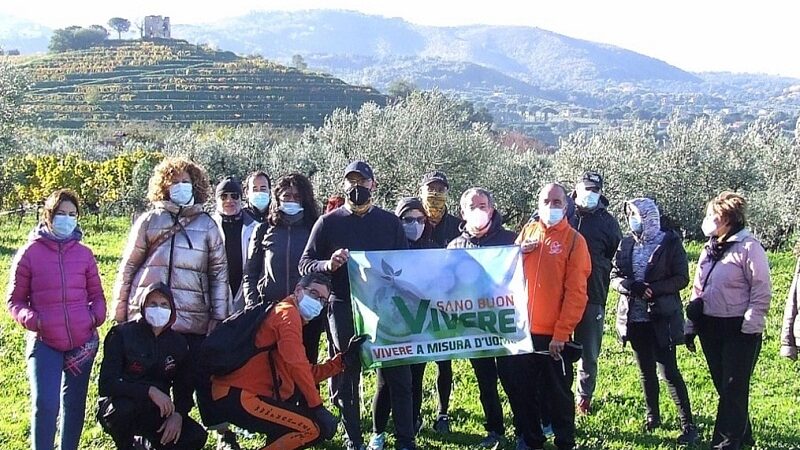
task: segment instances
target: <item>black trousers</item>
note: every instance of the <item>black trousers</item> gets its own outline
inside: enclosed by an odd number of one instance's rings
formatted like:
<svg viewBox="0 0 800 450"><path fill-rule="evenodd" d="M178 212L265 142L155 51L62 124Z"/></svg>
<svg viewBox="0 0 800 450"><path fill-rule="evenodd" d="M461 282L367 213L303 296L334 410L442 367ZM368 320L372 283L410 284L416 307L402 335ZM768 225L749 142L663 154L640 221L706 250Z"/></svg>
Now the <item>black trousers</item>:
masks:
<svg viewBox="0 0 800 450"><path fill-rule="evenodd" d="M363 444L363 439L360 418L360 367L349 367L339 374L332 377L330 381L331 399L339 410L341 418L345 431L347 440L357 447ZM329 356L333 357L337 353L343 351L347 346L354 333L353 314L350 302L336 301L330 303L328 307L328 348Z"/></svg>
<svg viewBox="0 0 800 450"><path fill-rule="evenodd" d="M739 449L744 444L752 443L752 429L749 417L749 400L750 382L762 345L762 334L745 334L741 332L743 318L719 318L704 316L701 328L698 334L711 376L719 399L712 442L712 447L719 449Z"/></svg>
<svg viewBox="0 0 800 450"><path fill-rule="evenodd" d="M661 372L665 378L670 396L678 409L680 420L683 427L693 424L693 420L687 388L677 364L676 347L659 347L652 322L634 323L628 323L628 338L631 344L640 372L640 381L644 392L647 416L660 419L659 400L659 382L657 370Z"/></svg>
<svg viewBox="0 0 800 450"><path fill-rule="evenodd" d="M153 402L148 399L144 400L137 400L130 397L117 396L112 398L108 397L101 398L98 403L97 419L105 431L110 434L119 450L128 450L132 448L134 436L141 436L147 439L156 450L199 450L203 448L207 439L207 433L200 424L187 415L182 417L182 426L178 442L165 445L160 444L161 434L157 430L161 427L165 419L161 417L160 412Z"/></svg>
<svg viewBox="0 0 800 450"><path fill-rule="evenodd" d="M555 360L548 354L533 353L507 357L513 364L514 393L508 397L515 417L514 422L517 429L517 434L522 436L528 446L535 448L543 447L545 440L541 427L540 404L547 404L549 408L550 420L555 436L554 443L558 449L572 449L575 444L575 410L572 386L574 377L572 364L562 360ZM533 335L535 349L541 351L548 349L551 336Z"/></svg>
<svg viewBox="0 0 800 450"><path fill-rule="evenodd" d="M225 422L217 416L215 411L211 406L211 381L209 377L203 376L202 372L197 365L197 358L188 358L192 375L190 388L195 394L202 424L208 428ZM205 335L182 333L188 344L190 355L198 355L200 351L200 347L205 339Z"/></svg>
<svg viewBox="0 0 800 450"><path fill-rule="evenodd" d="M267 441L262 450L286 450L304 448L320 441L320 430L311 410L306 407L278 400L236 388L221 388L224 392L217 392L215 387L215 395L213 406L226 421L252 432L263 433L267 435Z"/></svg>
<svg viewBox="0 0 800 450"><path fill-rule="evenodd" d="M498 390L498 379L510 400L515 394L512 374L511 357L489 357L469 359L475 373L479 390L479 397L485 417L484 429L488 432L493 432L503 435L505 431L502 406Z"/></svg>
<svg viewBox="0 0 800 450"><path fill-rule="evenodd" d="M397 448L415 448L414 440L414 403L412 371L412 365L376 369L377 380L375 397L373 399L373 431L377 434L385 432L387 426L390 410L394 421Z"/></svg>
<svg viewBox="0 0 800 450"><path fill-rule="evenodd" d="M410 365L412 385L412 394L413 424L417 424L419 419L421 416L421 410L423 391L423 385L424 373L426 365L424 362L419 364Z"/></svg>
<svg viewBox="0 0 800 450"><path fill-rule="evenodd" d="M448 415L450 398L452 390L453 380L452 361L448 360L437 361L437 383L438 405L438 415Z"/></svg>

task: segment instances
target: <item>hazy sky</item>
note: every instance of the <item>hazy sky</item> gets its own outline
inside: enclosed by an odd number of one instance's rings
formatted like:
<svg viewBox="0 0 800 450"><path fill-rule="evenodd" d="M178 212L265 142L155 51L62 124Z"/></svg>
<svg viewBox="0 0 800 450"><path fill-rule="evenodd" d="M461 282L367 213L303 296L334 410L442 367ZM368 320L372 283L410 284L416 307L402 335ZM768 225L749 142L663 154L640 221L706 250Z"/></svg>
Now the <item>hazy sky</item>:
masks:
<svg viewBox="0 0 800 450"><path fill-rule="evenodd" d="M173 23L205 23L255 10L289 10L331 8L356 10L366 13L403 18L414 23L429 25L448 25L479 24L534 26L573 37L612 44L658 58L684 69L694 71L712 70L765 73L800 77L800 58L795 47L800 41L800 2L793 0L726 1L718 0L679 0L665 1L643 0L493 0L489 1L395 0L234 0L217 1L189 0L137 0L133 1L105 0L0 0L0 13L13 15L52 27L98 23L103 25L112 16L135 18L150 14L170 16Z"/></svg>

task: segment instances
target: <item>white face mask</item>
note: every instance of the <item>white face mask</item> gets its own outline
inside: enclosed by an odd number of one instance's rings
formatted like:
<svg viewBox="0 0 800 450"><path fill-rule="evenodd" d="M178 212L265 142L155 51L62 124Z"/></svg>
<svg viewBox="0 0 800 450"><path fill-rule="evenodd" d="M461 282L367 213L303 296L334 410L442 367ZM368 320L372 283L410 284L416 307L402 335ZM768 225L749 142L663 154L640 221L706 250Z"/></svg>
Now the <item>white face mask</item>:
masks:
<svg viewBox="0 0 800 450"><path fill-rule="evenodd" d="M304 209L299 203L295 202L282 202L279 209L283 212L288 215L295 215L303 211Z"/></svg>
<svg viewBox="0 0 800 450"><path fill-rule="evenodd" d="M249 201L251 205L260 211L265 210L269 204L270 200L270 194L267 192L252 192L249 197Z"/></svg>
<svg viewBox="0 0 800 450"><path fill-rule="evenodd" d="M592 191L579 191L579 195L577 197L576 202L581 208L588 209L593 209L597 207L600 198L600 194Z"/></svg>
<svg viewBox="0 0 800 450"><path fill-rule="evenodd" d="M717 235L718 225L715 216L706 216L703 221L701 227L702 231L706 237L712 237Z"/></svg>
<svg viewBox="0 0 800 450"><path fill-rule="evenodd" d="M540 216L543 222L548 226L554 226L562 220L564 216L564 209L558 208L545 207L540 210Z"/></svg>
<svg viewBox="0 0 800 450"><path fill-rule="evenodd" d="M640 233L642 230L642 223L640 218L636 215L633 215L628 218L628 222L631 229L634 233Z"/></svg>
<svg viewBox="0 0 800 450"><path fill-rule="evenodd" d="M171 310L157 306L149 306L145 308L145 319L151 326L156 327L164 327L168 322L171 315Z"/></svg>
<svg viewBox="0 0 800 450"><path fill-rule="evenodd" d="M298 303L299 312L302 318L307 321L310 321L319 315L323 308L322 303L318 300L311 297L304 292L303 296Z"/></svg>
<svg viewBox="0 0 800 450"><path fill-rule="evenodd" d="M177 205L181 206L185 206L189 204L193 197L193 187L191 183L180 182L172 185L169 189L170 196L170 200Z"/></svg>
<svg viewBox="0 0 800 450"><path fill-rule="evenodd" d="M77 217L73 216L61 215L54 215L52 223L52 230L53 234L60 238L64 238L68 237L72 234L75 229L77 225Z"/></svg>
<svg viewBox="0 0 800 450"><path fill-rule="evenodd" d="M467 212L465 219L467 227L472 230L481 230L488 225L490 221L490 217L488 212L479 208L475 208Z"/></svg>

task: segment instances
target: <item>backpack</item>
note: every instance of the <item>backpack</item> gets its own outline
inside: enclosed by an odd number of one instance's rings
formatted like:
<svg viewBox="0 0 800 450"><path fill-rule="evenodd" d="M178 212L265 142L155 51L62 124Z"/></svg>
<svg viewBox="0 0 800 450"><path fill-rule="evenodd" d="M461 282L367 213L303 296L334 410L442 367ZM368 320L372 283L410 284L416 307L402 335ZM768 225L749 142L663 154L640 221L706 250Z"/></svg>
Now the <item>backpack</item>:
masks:
<svg viewBox="0 0 800 450"><path fill-rule="evenodd" d="M218 325L205 339L201 345L198 358L198 364L201 371L208 375L226 375L242 367L255 355L262 352L269 352L270 366L274 367L272 359L272 350L276 349L277 343L264 347L256 347L255 338L261 324L272 310L276 303L270 302L251 305L229 317ZM278 377L273 369L273 378ZM274 384L276 392L279 384Z"/></svg>

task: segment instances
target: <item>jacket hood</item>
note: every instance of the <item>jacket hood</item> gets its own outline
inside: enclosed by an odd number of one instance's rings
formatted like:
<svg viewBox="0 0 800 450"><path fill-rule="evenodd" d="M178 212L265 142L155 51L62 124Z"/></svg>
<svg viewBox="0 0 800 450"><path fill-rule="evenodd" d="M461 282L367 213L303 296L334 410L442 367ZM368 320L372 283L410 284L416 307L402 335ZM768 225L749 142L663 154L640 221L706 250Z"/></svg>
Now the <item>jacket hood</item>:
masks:
<svg viewBox="0 0 800 450"><path fill-rule="evenodd" d="M41 241L45 243L51 242L56 243L64 243L72 241L81 241L83 234L79 224L78 224L69 237L62 238L57 237L47 226L44 222L41 222L35 226L28 237L29 241Z"/></svg>
<svg viewBox="0 0 800 450"><path fill-rule="evenodd" d="M641 218L642 224L642 231L641 235L636 235L639 240L643 242L649 242L659 236L661 229L660 213L657 206L653 200L648 198L636 198L625 202L624 209L627 217L628 212L634 212Z"/></svg>
<svg viewBox="0 0 800 450"><path fill-rule="evenodd" d="M141 305L141 320L146 322L144 315L145 301L150 294L157 291L164 295L169 301L171 313L169 320L165 328L170 328L176 319L176 308L174 298L171 290L169 286L162 282L157 282L146 287L145 289L141 291L139 304Z"/></svg>

